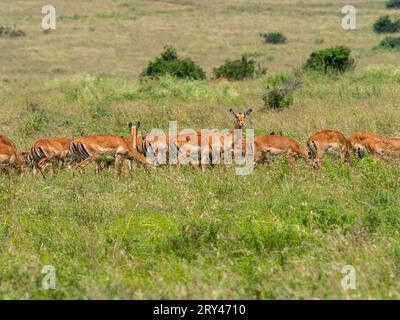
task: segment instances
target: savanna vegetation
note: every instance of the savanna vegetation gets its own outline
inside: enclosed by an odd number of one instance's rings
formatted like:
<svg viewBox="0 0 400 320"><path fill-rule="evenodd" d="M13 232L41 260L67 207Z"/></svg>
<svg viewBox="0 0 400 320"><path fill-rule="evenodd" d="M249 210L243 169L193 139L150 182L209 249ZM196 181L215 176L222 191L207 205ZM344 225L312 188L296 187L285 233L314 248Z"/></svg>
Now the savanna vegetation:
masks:
<svg viewBox="0 0 400 320"><path fill-rule="evenodd" d="M43 298L113 298L136 299L168 298L275 299L286 298L315 299L400 298L400 169L398 161L379 161L353 158L350 164L342 164L335 156L326 156L319 171L300 160L293 166L283 159L256 168L251 175L237 176L232 166L216 166L203 172L188 166L159 168L151 175L138 165L126 176L115 177L111 170L96 174L93 167L81 175L68 169L46 178L0 174L0 297L4 299ZM24 30L25 37L0 37L0 133L12 139L21 151L28 150L35 140L45 137L72 137L101 133L128 135L126 122L141 120L143 131L153 128L167 129L169 120L177 120L179 128L234 128L229 108L241 111L253 108L246 125L258 134L277 131L304 144L308 137L319 130L334 129L348 135L355 131L369 131L391 136L400 136L400 79L399 52L394 50L373 50L371 44L380 42L383 36L373 32L373 23L387 12L384 1L352 1L357 10L357 30L342 30L340 6L336 1L256 0L92 1L52 1L57 11L57 29L44 33L40 26L42 1L36 0L10 2L0 10L0 24ZM178 59L189 59L205 71L206 77L179 79L167 72L155 77L139 77L150 63L159 57L166 45L176 49ZM339 73L302 68L312 53L339 46L349 47L354 64ZM239 81L214 81L214 68L244 56L267 70ZM284 45L264 44L258 35L265 30L278 30L290 40ZM43 290L41 270L47 264L56 268L56 290ZM345 264L356 269L356 289L345 291L341 284ZM279 98L269 100L271 89ZM282 101L275 109L273 101Z"/></svg>

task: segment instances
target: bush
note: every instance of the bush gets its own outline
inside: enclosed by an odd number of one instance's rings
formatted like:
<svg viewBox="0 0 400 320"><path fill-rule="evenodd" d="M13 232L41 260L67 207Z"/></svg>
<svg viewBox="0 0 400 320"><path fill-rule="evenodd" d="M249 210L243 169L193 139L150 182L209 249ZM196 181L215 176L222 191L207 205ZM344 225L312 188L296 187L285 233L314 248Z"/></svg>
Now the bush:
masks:
<svg viewBox="0 0 400 320"><path fill-rule="evenodd" d="M22 126L21 131L26 137L36 132L42 131L47 125L49 121L46 111L41 108L38 104L34 103L30 103L26 109L21 116L22 122Z"/></svg>
<svg viewBox="0 0 400 320"><path fill-rule="evenodd" d="M344 46L336 46L338 47L329 48L324 50L316 51L312 52L304 67L306 69L310 69L320 71L325 73L332 72L343 72L354 68L354 60L351 56L351 50Z"/></svg>
<svg viewBox="0 0 400 320"><path fill-rule="evenodd" d="M386 37L379 43L378 48L387 49L400 49L400 37Z"/></svg>
<svg viewBox="0 0 400 320"><path fill-rule="evenodd" d="M386 8L389 9L400 8L400 0L390 0L386 2Z"/></svg>
<svg viewBox="0 0 400 320"><path fill-rule="evenodd" d="M374 22L373 28L376 33L391 33L400 31L400 19L392 22L389 16L388 15L380 17L375 23Z"/></svg>
<svg viewBox="0 0 400 320"><path fill-rule="evenodd" d="M261 33L260 35L263 39L265 43L280 44L285 43L287 42L287 38L281 33L277 32L271 32L269 33Z"/></svg>
<svg viewBox="0 0 400 320"><path fill-rule="evenodd" d="M233 60L229 60L219 67L213 69L214 74L216 78L225 77L231 80L242 80L246 78L251 78L260 73L259 69L256 65L255 59L250 59L243 55L241 59Z"/></svg>
<svg viewBox="0 0 400 320"><path fill-rule="evenodd" d="M262 98L264 102L264 106L269 109L281 109L287 107L293 103L293 95L294 91L298 89L301 85L299 79L283 74L279 74L269 79L266 91L263 95Z"/></svg>
<svg viewBox="0 0 400 320"><path fill-rule="evenodd" d="M146 69L142 72L141 77L159 78L161 76L166 75L170 75L176 78L185 79L193 79L195 80L204 79L206 76L205 72L189 58L183 59L178 58L177 52L174 48L170 47L165 47L164 52L161 53L160 57L158 57L153 61L149 63Z"/></svg>
<svg viewBox="0 0 400 320"><path fill-rule="evenodd" d="M20 37L25 36L25 32L21 30L17 29L16 30L16 26L12 27L13 28L6 26L0 25L0 37L4 35L4 36L15 37Z"/></svg>

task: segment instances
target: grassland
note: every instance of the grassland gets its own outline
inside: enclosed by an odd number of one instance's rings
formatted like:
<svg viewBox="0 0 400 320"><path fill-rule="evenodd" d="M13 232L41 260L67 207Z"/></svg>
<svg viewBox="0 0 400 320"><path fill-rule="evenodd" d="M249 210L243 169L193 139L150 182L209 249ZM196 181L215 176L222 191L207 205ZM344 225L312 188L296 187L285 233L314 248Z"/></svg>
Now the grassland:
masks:
<svg viewBox="0 0 400 320"><path fill-rule="evenodd" d="M188 167L159 169L154 175L138 167L127 176L114 177L111 171L96 176L93 169L82 176L66 170L45 179L0 175L0 298L23 298L125 298L129 299L160 298L236 298L253 299L302 298L313 299L400 298L400 211L400 170L398 161L376 162L370 159L355 160L349 165L343 165L335 157L326 157L321 170L315 171L300 161L294 168L283 159L259 168L250 176L236 176L232 167L216 167L203 173ZM232 119L227 110L231 107L241 110L251 106L254 110L246 124L257 133L277 130L304 143L308 136L321 129L334 129L348 134L359 129L400 137L399 122L400 71L398 53L372 50L382 37L372 32L372 23L386 12L383 1L352 1L358 10L356 31L344 31L341 27L340 3L333 1L122 1L53 1L58 17L56 30L46 34L40 29L40 0L0 2L0 24L15 25L26 32L25 38L0 38L0 133L11 137L23 151L39 137L76 136L95 133L126 134L126 122L141 119L144 130L168 127L168 120L177 120L180 128L232 128ZM159 54L165 44L174 45L182 56L190 56L208 72L227 59L250 53L268 70L268 74L258 79L216 85L209 81L178 81L171 78L141 82L137 77L149 60ZM312 50L338 44L349 45L358 64L354 71L337 78L301 73L302 88L295 93L293 105L279 113L263 109L261 96L270 78L279 72L296 72ZM263 44L258 33L278 30L287 36L288 44L277 46ZM42 290L43 265L54 265L57 273L57 290ZM356 271L356 290L344 291L341 285L343 265L352 265Z"/></svg>

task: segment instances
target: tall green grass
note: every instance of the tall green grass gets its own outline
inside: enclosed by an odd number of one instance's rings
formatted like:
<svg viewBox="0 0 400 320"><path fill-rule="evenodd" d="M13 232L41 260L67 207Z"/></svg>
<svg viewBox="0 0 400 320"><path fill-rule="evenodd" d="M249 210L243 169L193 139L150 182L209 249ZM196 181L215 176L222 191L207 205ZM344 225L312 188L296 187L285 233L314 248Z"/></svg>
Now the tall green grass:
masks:
<svg viewBox="0 0 400 320"><path fill-rule="evenodd" d="M336 298L399 298L398 266L400 253L399 233L400 175L398 161L378 162L368 158L343 165L335 156L326 156L321 170L315 170L300 160L294 167L284 159L259 167L250 176L236 176L233 167L216 166L203 173L187 166L161 168L151 175L139 166L127 176L114 177L112 170L96 175L93 167L83 176L66 169L44 179L27 174L23 177L0 175L0 297L5 299L18 298L155 298L159 299L186 298L256 299L298 298L319 299ZM229 106L241 111L250 106L254 110L247 120L247 125L258 133L279 130L303 143L316 130L335 129L348 134L361 129L394 136L400 134L397 125L400 114L397 107L400 81L398 68L372 66L336 78L310 73L299 74L303 85L294 95L294 105L279 112L262 110L262 88L282 75L270 74L256 80L217 84L212 82L177 80L168 77L153 81L135 82L108 76L77 76L66 79L48 81L39 87L31 86L15 96L12 82L0 94L0 99L15 109L2 108L9 121L0 120L1 133L13 138L21 150L29 147L35 139L47 136L76 136L95 133L109 133L127 136L126 122L141 119L144 130L156 127L167 129L169 120L177 120L180 128L233 128L233 119L228 112ZM352 265L356 271L356 290L345 291L341 285L343 265ZM56 267L56 290L42 290L43 265Z"/></svg>

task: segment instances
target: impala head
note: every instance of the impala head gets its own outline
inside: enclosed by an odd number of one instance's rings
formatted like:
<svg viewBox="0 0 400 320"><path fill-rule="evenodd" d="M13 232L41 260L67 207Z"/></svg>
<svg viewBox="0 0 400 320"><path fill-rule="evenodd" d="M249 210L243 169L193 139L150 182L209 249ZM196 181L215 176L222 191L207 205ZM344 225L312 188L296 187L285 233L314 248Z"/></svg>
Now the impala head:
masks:
<svg viewBox="0 0 400 320"><path fill-rule="evenodd" d="M363 158L365 156L365 152L364 147L361 142L358 136L351 136L346 138L349 144L349 147L353 153L357 155L359 158Z"/></svg>
<svg viewBox="0 0 400 320"><path fill-rule="evenodd" d="M22 152L18 153L18 156L21 161L23 168L25 169L30 167L32 163L32 157L30 152Z"/></svg>
<svg viewBox="0 0 400 320"><path fill-rule="evenodd" d="M26 169L24 160L21 153L16 153L15 161L14 166L17 170L20 175L22 175L25 171Z"/></svg>
<svg viewBox="0 0 400 320"><path fill-rule="evenodd" d="M243 112L236 113L233 109L230 109L231 114L235 117L235 129L242 129L245 125L245 119L252 111L252 109L248 109L247 111Z"/></svg>

